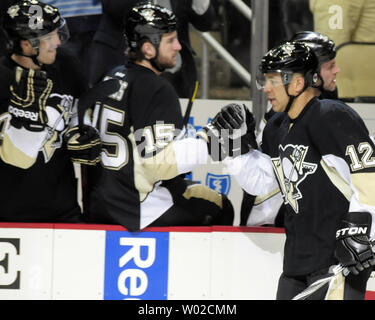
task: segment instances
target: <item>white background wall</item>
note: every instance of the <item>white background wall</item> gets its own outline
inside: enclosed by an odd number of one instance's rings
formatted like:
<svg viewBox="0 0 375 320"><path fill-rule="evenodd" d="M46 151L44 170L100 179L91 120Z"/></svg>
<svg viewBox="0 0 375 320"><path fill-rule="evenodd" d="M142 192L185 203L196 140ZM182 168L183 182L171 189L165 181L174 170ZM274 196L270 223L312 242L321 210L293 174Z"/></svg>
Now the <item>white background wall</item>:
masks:
<svg viewBox="0 0 375 320"><path fill-rule="evenodd" d="M17 299L81 299L85 300L126 299L181 300L275 300L278 279L282 270L283 249L285 238L282 229L255 227L197 227L151 228L143 232L131 233L118 226L64 225L50 225L8 224L0 223L0 300ZM375 280L373 276L368 283L368 291L375 297ZM8 287L18 278L20 285L16 288ZM19 244L17 248L8 241L16 238ZM127 263L123 266L120 259L125 259ZM120 242L132 243L125 246ZM154 247L145 244L155 243ZM137 295L142 287L144 291Z"/></svg>

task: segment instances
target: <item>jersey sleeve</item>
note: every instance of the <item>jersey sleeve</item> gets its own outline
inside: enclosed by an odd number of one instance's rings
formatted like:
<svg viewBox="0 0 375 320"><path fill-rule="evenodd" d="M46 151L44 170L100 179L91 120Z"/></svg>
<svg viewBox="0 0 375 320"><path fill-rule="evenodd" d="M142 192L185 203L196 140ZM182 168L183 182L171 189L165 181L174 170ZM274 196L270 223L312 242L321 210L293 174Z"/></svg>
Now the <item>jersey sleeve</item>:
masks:
<svg viewBox="0 0 375 320"><path fill-rule="evenodd" d="M258 196L260 195L265 196L274 192L279 189L277 180L274 174L271 159L268 155L257 150L252 150L246 154L233 158L227 158L222 161L228 170L229 174L233 176L241 187L249 194Z"/></svg>
<svg viewBox="0 0 375 320"><path fill-rule="evenodd" d="M350 203L349 212L370 212L373 218L373 226L375 221L375 146L363 121L357 113L347 105L339 103L330 108L325 108L328 100L322 103L323 107L320 111L321 117L318 125L311 123L310 128L310 133L315 144L322 155L322 160L321 165L332 182L337 187ZM374 225L370 230L373 237L375 230Z"/></svg>

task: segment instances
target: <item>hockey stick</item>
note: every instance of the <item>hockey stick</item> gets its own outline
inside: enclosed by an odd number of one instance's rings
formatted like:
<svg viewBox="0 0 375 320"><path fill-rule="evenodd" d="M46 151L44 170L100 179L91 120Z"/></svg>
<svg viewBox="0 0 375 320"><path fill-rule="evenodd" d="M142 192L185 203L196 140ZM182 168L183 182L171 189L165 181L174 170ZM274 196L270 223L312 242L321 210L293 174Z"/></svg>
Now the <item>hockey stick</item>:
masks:
<svg viewBox="0 0 375 320"><path fill-rule="evenodd" d="M295 296L292 300L303 300L310 296L325 285L335 280L336 277L343 273L343 272L345 268L341 264L337 264L339 265L334 266L329 274L332 274L328 276L318 280L313 283L308 287L302 291L302 292Z"/></svg>
<svg viewBox="0 0 375 320"><path fill-rule="evenodd" d="M195 83L195 87L192 95L189 100L185 114L183 120L183 127L184 125L185 129L188 123L193 104L198 90L199 84L199 83L197 80Z"/></svg>
<svg viewBox="0 0 375 320"><path fill-rule="evenodd" d="M340 264L337 265L332 267L329 272L330 275L316 281L293 298L292 300L301 300L305 299L322 287L326 284L332 282L341 274L345 277L349 274L349 270L345 267ZM372 250L374 250L375 243L375 239L371 241Z"/></svg>
<svg viewBox="0 0 375 320"><path fill-rule="evenodd" d="M79 129L82 135L84 132L84 120L85 112L91 107L99 100L103 99L118 91L120 88L119 81L116 79L111 79L100 82L88 90L80 96L78 103L78 123ZM87 188L88 180L85 166L80 166L81 176L82 205L83 212L86 212Z"/></svg>

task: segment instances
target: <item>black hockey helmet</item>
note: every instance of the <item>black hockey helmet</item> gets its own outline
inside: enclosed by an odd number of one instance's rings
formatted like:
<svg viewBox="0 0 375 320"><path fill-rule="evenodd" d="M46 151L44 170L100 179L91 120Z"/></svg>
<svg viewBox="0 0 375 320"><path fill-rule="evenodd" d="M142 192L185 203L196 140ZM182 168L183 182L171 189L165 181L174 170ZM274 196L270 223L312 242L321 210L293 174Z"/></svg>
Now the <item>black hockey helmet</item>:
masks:
<svg viewBox="0 0 375 320"><path fill-rule="evenodd" d="M315 54L309 46L301 42L293 42L287 41L272 49L265 54L259 66L259 70L256 76L257 87L264 88L267 79L266 79L265 74L270 73L279 73L281 77L281 83L270 81L271 84L276 86L283 85L285 88L286 93L289 97L288 103L285 109L285 113L289 111L295 98L302 94L308 87L315 87L319 81L318 68L319 63ZM303 74L305 82L303 90L295 96L288 94L288 85L292 80L295 73Z"/></svg>
<svg viewBox="0 0 375 320"><path fill-rule="evenodd" d="M69 37L69 32L65 20L61 17L57 8L51 5L35 0L25 0L17 2L13 5L9 7L4 17L3 26L8 39L7 48L10 51L20 53L19 40L28 40L34 48L38 49L40 38L57 29L61 42L65 42Z"/></svg>
<svg viewBox="0 0 375 320"><path fill-rule="evenodd" d="M302 42L308 45L315 53L318 59L320 64L324 63L331 60L335 58L336 54L336 47L334 42L326 36L317 32L309 31L302 31L295 34L290 41Z"/></svg>
<svg viewBox="0 0 375 320"><path fill-rule="evenodd" d="M265 54L262 59L256 76L256 79L258 87L263 88L266 80L265 74L270 73L280 73L283 86L284 85L288 85L291 81L294 73L299 73L303 74L305 78L306 86L313 86L318 79L317 73L318 65L318 61L316 56L312 50L306 44L299 42L293 42L287 41L272 49Z"/></svg>
<svg viewBox="0 0 375 320"><path fill-rule="evenodd" d="M177 22L174 13L169 9L149 3L143 3L134 7L130 12L125 19L125 34L127 38L129 47L133 52L140 48L144 40L149 40L157 49L163 34L172 32L177 29Z"/></svg>

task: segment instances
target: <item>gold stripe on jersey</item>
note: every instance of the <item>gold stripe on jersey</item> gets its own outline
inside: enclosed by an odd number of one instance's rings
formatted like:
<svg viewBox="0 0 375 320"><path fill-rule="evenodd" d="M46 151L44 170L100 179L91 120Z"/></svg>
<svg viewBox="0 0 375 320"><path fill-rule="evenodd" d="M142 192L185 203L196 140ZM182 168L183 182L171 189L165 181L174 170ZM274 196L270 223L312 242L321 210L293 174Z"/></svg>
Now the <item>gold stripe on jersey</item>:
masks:
<svg viewBox="0 0 375 320"><path fill-rule="evenodd" d="M139 193L141 203L153 189L155 183L161 180L168 180L178 176L178 171L176 157L172 143L170 143L164 148L159 151L155 156L146 158L140 156L136 144L133 130L128 137L132 145L134 165L134 180L135 186Z"/></svg>
<svg viewBox="0 0 375 320"><path fill-rule="evenodd" d="M8 164L24 169L26 169L30 167L35 163L36 159L32 157L27 156L26 154L16 147L13 144L10 138L7 134L4 134L3 140L0 149L0 156L3 161Z"/></svg>
<svg viewBox="0 0 375 320"><path fill-rule="evenodd" d="M199 184L195 184L197 185L189 185L183 195L188 201L191 198L197 198L206 200L216 204L216 205L222 209L223 205L222 200L222 195L217 192L206 186Z"/></svg>
<svg viewBox="0 0 375 320"><path fill-rule="evenodd" d="M360 173L356 172L358 173L351 174L350 178L351 178L352 183L354 186L358 191L358 196L360 203L367 205L374 206L375 206L375 199L374 195L375 185L375 172L370 172Z"/></svg>
<svg viewBox="0 0 375 320"><path fill-rule="evenodd" d="M265 201L271 198L276 195L281 191L279 190L281 189L277 188L275 189L269 193L265 195L260 195L256 196L255 200L254 201L254 206L259 205Z"/></svg>
<svg viewBox="0 0 375 320"><path fill-rule="evenodd" d="M353 192L349 185L341 176L334 167L328 166L323 159L322 161L321 159L320 163L323 169L331 181L339 190L345 197L348 201L350 201L353 194Z"/></svg>

